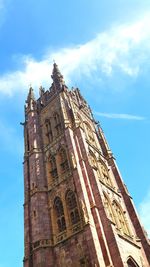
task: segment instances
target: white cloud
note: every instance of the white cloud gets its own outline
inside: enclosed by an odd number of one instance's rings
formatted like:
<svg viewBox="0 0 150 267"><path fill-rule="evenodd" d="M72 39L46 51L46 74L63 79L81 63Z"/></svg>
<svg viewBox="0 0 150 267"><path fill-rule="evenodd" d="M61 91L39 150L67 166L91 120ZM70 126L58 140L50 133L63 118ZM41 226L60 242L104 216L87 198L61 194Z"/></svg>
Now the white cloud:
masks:
<svg viewBox="0 0 150 267"><path fill-rule="evenodd" d="M98 34L96 38L84 44L61 49L57 51L50 51L43 56L43 60L38 61L32 57L24 56L20 62L20 66L23 61L24 69L13 72L3 74L0 78L0 91L10 95L16 91L26 89L30 83L35 87L40 86L42 82L45 86L50 86L50 66L54 60L58 63L67 83L68 82L78 80L84 76L92 77L92 75L95 71L101 78L101 75L107 76L107 78L113 76L115 70L118 70L130 77L136 77L140 72L143 65L149 61L148 56L150 49L150 14L146 14L137 21L133 23L113 27L109 30Z"/></svg>
<svg viewBox="0 0 150 267"><path fill-rule="evenodd" d="M15 91L19 91L26 90L29 85L31 84L36 87L41 85L42 81L48 85L49 84L50 76L50 65L48 61L44 60L40 62L35 61L34 59L30 58L27 57L24 61L24 66L25 66L23 71L17 71L10 73L4 74L4 75L0 77L0 91L9 95L13 94Z"/></svg>
<svg viewBox="0 0 150 267"><path fill-rule="evenodd" d="M145 229L149 236L150 238L150 190L147 195L139 206L139 213L140 217Z"/></svg>
<svg viewBox="0 0 150 267"><path fill-rule="evenodd" d="M99 116L108 118L113 119L118 119L133 120L145 120L145 119L144 117L130 114L123 114L117 113L119 114L113 113L106 113L98 112L94 112L94 114Z"/></svg>

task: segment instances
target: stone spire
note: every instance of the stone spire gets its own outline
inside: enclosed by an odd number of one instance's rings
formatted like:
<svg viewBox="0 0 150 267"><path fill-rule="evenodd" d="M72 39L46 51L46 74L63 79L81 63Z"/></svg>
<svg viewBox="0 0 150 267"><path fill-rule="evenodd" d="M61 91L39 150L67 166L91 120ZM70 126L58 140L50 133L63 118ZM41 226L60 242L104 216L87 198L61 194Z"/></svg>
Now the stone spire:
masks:
<svg viewBox="0 0 150 267"><path fill-rule="evenodd" d="M57 64L55 62L53 65L53 69L51 77L52 78L54 83L56 87L57 90L62 89L62 88L65 83L63 77L63 76L60 71Z"/></svg>

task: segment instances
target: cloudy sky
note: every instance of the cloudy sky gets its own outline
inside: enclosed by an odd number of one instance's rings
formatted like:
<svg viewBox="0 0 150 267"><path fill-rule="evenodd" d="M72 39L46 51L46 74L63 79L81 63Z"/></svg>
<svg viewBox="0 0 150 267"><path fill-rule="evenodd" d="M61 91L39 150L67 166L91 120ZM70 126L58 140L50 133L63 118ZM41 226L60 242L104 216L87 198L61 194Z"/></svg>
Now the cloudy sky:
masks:
<svg viewBox="0 0 150 267"><path fill-rule="evenodd" d="M1 164L0 173L0 209L1 213L0 226L1 231L0 254L0 267L6 267L13 266L22 267L23 251L23 175L22 169L23 153L23 130L19 123L24 121L24 104L30 83L34 87L37 97L40 84L49 89L51 82L51 74L53 59L57 62L68 86L78 86L90 105L96 118L100 122L110 146L116 159L124 180L133 198L146 230L150 235L150 176L149 172L150 156L150 110L149 106L150 98L150 0L78 0L74 1L66 0L25 0L0 0L0 111L0 145L1 149L0 160Z"/></svg>

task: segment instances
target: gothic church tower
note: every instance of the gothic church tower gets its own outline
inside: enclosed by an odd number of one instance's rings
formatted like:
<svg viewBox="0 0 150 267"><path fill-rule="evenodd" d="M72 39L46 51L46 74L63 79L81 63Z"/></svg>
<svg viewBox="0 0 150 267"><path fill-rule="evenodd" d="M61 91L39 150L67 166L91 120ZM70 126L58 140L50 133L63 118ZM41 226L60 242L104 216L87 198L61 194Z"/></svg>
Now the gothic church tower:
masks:
<svg viewBox="0 0 150 267"><path fill-rule="evenodd" d="M24 167L24 186L25 190L24 215L25 239L25 248L24 267L121 267L146 267L150 266L150 243L141 225L134 207L131 197L124 184L106 140L103 131L95 121L87 103L81 94L78 88L73 88L69 90L65 83L56 63L54 63L52 76L53 82L49 90L45 91L41 86L40 91L40 97L36 101L32 87L30 88L25 108L24 138L25 142Z"/></svg>

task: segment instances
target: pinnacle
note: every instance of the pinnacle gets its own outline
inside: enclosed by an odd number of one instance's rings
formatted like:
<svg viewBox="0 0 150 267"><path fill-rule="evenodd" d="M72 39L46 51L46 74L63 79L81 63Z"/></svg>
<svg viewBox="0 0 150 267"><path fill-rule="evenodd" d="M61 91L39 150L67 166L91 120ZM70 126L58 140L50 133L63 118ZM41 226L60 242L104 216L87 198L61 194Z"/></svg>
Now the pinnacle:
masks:
<svg viewBox="0 0 150 267"><path fill-rule="evenodd" d="M27 100L28 102L32 99L33 100L35 100L34 91L31 85L30 84L29 91Z"/></svg>
<svg viewBox="0 0 150 267"><path fill-rule="evenodd" d="M51 76L55 84L56 83L64 84L63 76L60 71L57 64L54 62L53 67L52 75Z"/></svg>
<svg viewBox="0 0 150 267"><path fill-rule="evenodd" d="M57 64L54 62L53 67L53 74L56 73L61 75L60 71Z"/></svg>

